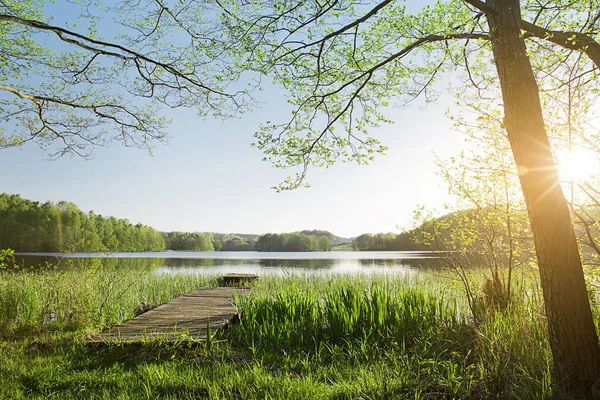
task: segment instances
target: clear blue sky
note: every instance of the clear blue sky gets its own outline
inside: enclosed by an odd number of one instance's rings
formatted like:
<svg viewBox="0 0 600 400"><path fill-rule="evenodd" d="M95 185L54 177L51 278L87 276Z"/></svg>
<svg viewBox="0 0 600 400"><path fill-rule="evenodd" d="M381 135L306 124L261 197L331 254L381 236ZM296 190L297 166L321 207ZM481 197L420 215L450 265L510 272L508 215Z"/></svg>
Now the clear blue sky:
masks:
<svg viewBox="0 0 600 400"><path fill-rule="evenodd" d="M128 219L134 223L141 222L162 231L176 230L251 233L286 232L307 229L327 229L340 236L353 236L367 232L397 231L396 226L409 227L412 212L418 204L440 208L448 199L439 179L434 175L433 150L443 157L458 153L462 145L462 136L452 130L444 114L449 105L448 96L441 96L439 104L423 109L419 103L405 110L392 110L389 115L396 123L376 130L374 135L389 147L387 154L368 166L340 164L328 169L310 169L308 178L311 188L279 193L270 188L285 178L290 171L279 170L262 161L262 153L249 145L260 122L286 116L285 104L276 90L267 90L261 99L266 102L262 108L240 120L200 120L193 110L168 111L174 121L170 128L170 144L156 146L153 157L143 150L125 148L116 143L107 148L96 148L93 159L65 158L47 162L47 155L34 144L0 151L0 177L3 191L38 201L71 201L84 210Z"/></svg>

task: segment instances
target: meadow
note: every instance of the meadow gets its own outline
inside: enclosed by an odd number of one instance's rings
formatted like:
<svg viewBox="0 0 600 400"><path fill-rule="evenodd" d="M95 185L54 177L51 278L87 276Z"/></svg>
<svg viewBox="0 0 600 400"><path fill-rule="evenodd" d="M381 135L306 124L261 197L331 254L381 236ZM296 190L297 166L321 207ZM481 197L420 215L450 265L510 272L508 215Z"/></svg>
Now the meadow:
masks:
<svg viewBox="0 0 600 400"><path fill-rule="evenodd" d="M128 343L86 344L86 338L134 316L141 302L158 305L197 287L217 285L216 277L197 275L153 275L147 270L124 270L96 260L86 268L53 268L0 272L0 398L15 399L107 399L260 399L482 399L497 398L538 399L561 398L552 379L552 358L548 343L543 306L534 271L516 273L511 301L504 309L489 305L484 293L478 292L473 310L467 303L463 288L451 271L426 271L415 276L367 275L261 277L255 284L250 297L236 302L242 322L199 343L183 337L175 342L159 340ZM482 279L483 274L475 271L472 280Z"/></svg>

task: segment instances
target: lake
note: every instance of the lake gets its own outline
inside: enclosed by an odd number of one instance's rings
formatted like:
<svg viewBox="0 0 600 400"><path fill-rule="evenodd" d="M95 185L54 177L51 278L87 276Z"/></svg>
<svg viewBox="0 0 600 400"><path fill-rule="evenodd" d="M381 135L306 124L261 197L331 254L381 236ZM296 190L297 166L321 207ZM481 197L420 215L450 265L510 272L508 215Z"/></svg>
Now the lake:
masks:
<svg viewBox="0 0 600 400"><path fill-rule="evenodd" d="M354 274L358 273L375 274L405 274L414 272L418 267L427 267L439 265L440 259L434 252L371 252L349 251L316 252L169 252L101 253L71 253L67 254L47 253L17 253L18 259L26 265L38 266L46 261L53 264L84 263L89 259L100 258L125 268L151 268L155 274L198 274L221 275L228 273L248 273L260 275L311 274Z"/></svg>

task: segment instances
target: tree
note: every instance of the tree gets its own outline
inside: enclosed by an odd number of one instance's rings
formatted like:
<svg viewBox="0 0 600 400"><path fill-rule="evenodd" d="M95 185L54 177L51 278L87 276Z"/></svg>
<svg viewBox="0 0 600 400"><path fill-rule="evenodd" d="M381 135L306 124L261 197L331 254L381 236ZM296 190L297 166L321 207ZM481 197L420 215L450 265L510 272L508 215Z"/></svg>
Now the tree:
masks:
<svg viewBox="0 0 600 400"><path fill-rule="evenodd" d="M271 234L265 234L258 237L255 244L254 249L259 252L289 252L322 251L329 251L331 247L331 243L328 237L324 236L317 237L312 235L308 235L295 232L293 233Z"/></svg>
<svg viewBox="0 0 600 400"><path fill-rule="evenodd" d="M320 251L331 251L333 245L330 238L328 236L322 235L320 236L316 236L317 246L317 250Z"/></svg>
<svg viewBox="0 0 600 400"><path fill-rule="evenodd" d="M204 251L214 251L215 249L212 239L215 239L207 234L183 232L169 232L167 233L162 233L162 238L164 238L166 248L170 250Z"/></svg>
<svg viewBox="0 0 600 400"><path fill-rule="evenodd" d="M324 230L320 230L314 229L316 230L303 230L299 232L298 233L306 235L316 236L317 237L321 236L325 236L331 240L335 240L337 237L332 233L328 231Z"/></svg>
<svg viewBox="0 0 600 400"><path fill-rule="evenodd" d="M420 245L414 242L410 234L406 232L400 234L396 234L389 232L391 233L379 233L374 235L370 234L363 234L357 237L353 242L353 247L360 251L408 251L429 250L431 247Z"/></svg>
<svg viewBox="0 0 600 400"><path fill-rule="evenodd" d="M18 195L10 195L0 192L0 247L11 248L18 251L41 252L98 251L159 251L164 249L164 243L160 234L151 228L140 224L134 226L126 220L111 217L105 222L104 218L91 211L87 216L73 203L61 201L55 205L49 202L42 204L22 198Z"/></svg>
<svg viewBox="0 0 600 400"><path fill-rule="evenodd" d="M541 278L551 344L557 375L566 382L569 391L577 391L579 385L584 391L584 395L591 396L592 386L598 383L600 376L600 349L588 299L580 256L567 203L563 194L557 174L557 170L546 131L536 82L521 34L520 6L518 1L503 1L495 0L488 2L484 9L492 32L492 48L504 99L504 118L530 219Z"/></svg>
<svg viewBox="0 0 600 400"><path fill-rule="evenodd" d="M503 100L505 126L517 166L535 243L548 320L549 334L557 377L569 392L590 396L600 372L600 350L587 296L581 263L567 204L559 184L555 164L545 129L538 91L524 39L534 38L533 47L539 44L583 52L598 66L600 45L594 41L598 17L594 2L525 3L525 10L534 16L534 23L521 19L521 3L517 0L463 1L440 2L416 16L408 15L403 7L391 1L382 1L367 10L353 2L298 3L278 2L271 7L261 2L261 18L254 15L251 8L233 7L223 11L236 13L229 26L231 32L250 53L249 66L263 72L272 71L275 80L292 93L292 104L296 107L289 121L279 125L267 124L257 135L257 144L277 166L300 166L301 172L283 184L283 189L301 185L309 165L328 165L338 158L362 162L370 161L374 153L385 151L384 147L367 133L367 128L386 120L378 111L396 93L407 93L409 99L420 94L428 94L429 86L439 72L459 63L469 66L469 52L476 52L494 60ZM418 51L428 59L415 61ZM539 47L536 56L543 56ZM465 44L456 46L457 39Z"/></svg>
<svg viewBox="0 0 600 400"><path fill-rule="evenodd" d="M290 102L295 108L290 119L282 124L267 123L257 134L257 145L277 167L300 167L300 173L281 184L281 190L302 185L309 165L326 166L340 159L362 163L370 162L375 154L385 151L385 147L368 134L368 128L387 121L379 109L402 92L407 102L420 94L428 96L431 84L439 73L461 64L469 74L469 62L475 57L484 57L495 62L499 84L502 93L505 126L519 174L533 234L544 296L557 380L570 392L589 396L600 375L600 349L587 296L581 262L567 204L559 184L554 160L545 128L538 87L528 55L559 61L566 51L584 52L596 67L600 67L600 45L594 40L599 16L595 2L524 2L523 10L534 22L521 18L521 3L517 0L457 0L437 3L418 15L409 15L403 6L388 0L377 2L369 9L362 3L352 1L278 2L256 1L249 3L233 1L219 1L216 11L238 56L236 60L243 68L267 74L291 93ZM527 50L525 39L532 45Z"/></svg>
<svg viewBox="0 0 600 400"><path fill-rule="evenodd" d="M37 143L53 157L71 154L87 157L95 146L117 141L129 146L151 149L153 142L165 140L169 120L159 112L161 106L174 107L195 107L201 115L227 116L245 110L251 99L244 89L228 92L223 74L233 77L236 73L218 59L217 40L205 40L198 47L191 41L181 40L178 44L168 40L175 21L158 16L157 29L152 30L152 23L125 18L121 22L120 31L112 40L104 39L98 32L98 20L113 10L124 16L129 14L127 1L120 4L121 10L103 9L89 1L81 5L80 25L54 24L54 18L44 15L47 4L38 0L2 0L0 4L0 108L0 148L19 146L30 141ZM73 9L73 3L60 6Z"/></svg>
<svg viewBox="0 0 600 400"><path fill-rule="evenodd" d="M121 23L130 29L119 44L93 38L93 29L86 35L46 23L37 3L10 1L0 3L3 56L3 82L0 88L17 102L2 100L3 118L21 122L21 134L2 136L3 147L34 140L46 147L58 138L66 143L54 153L82 152L103 138L94 128L108 123L118 128L116 137L128 144L146 146L150 138L161 138L164 120L153 119L155 104L204 107L221 115L221 103L245 106L246 91L231 95L224 91L228 83L253 70L260 77L267 75L290 93L289 103L294 107L289 121L277 124L268 122L257 132L255 145L278 167L298 167L299 172L278 186L282 190L302 185L309 165L328 166L340 160L366 164L387 148L369 133L369 128L389 121L382 113L391 100L404 105L419 96L431 97L431 86L442 72L464 66L467 84L476 91L479 83L501 87L504 119L529 215L544 295L557 379L571 392L589 395L600 374L600 350L585 289L581 262L566 202L558 181L531 61L549 71L562 64L572 63L571 53L586 54L588 85L598 88L595 69L600 67L600 45L596 40L599 18L596 1L487 0L443 0L415 15L393 0L381 0L370 5L358 0L324 0L304 1L282 0L166 2L125 1L107 11L124 11ZM470 66L482 60L494 61L499 79L489 82L472 82ZM78 50L57 55L35 42L38 33L50 33ZM26 64L30 73L51 76L51 84L36 89L22 84L21 67ZM135 109L123 99L129 95L149 98L150 108ZM164 46L165 40L174 37L176 30L188 40L181 46ZM145 55L142 49L159 49Z"/></svg>

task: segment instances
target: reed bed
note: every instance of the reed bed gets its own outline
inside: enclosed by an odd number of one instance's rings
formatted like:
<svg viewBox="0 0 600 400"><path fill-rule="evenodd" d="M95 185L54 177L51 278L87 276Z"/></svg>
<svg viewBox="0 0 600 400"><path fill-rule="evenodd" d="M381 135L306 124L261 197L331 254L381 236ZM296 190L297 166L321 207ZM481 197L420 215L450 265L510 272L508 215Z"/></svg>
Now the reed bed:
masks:
<svg viewBox="0 0 600 400"><path fill-rule="evenodd" d="M263 277L256 282L250 297L236 301L242 322L202 343L154 341L129 345L114 343L101 347L85 344L83 338L102 327L116 324L133 316L141 301L156 305L198 287L216 284L211 276L155 276L145 269L125 271L99 263L86 268L66 268L0 273L0 398L113 398L232 399L276 398L297 399L319 398L328 399L480 399L495 398L552 399L551 356L547 340L542 306L534 280L522 280L511 303L503 310L481 308L475 324L460 285L440 274L421 273L414 276L311 276Z"/></svg>
<svg viewBox="0 0 600 400"><path fill-rule="evenodd" d="M310 375L315 365L329 366L343 372L345 364L378 367L384 375L370 380L376 389L373 393L388 393L390 389L401 398L493 398L498 396L521 398L549 398L551 394L551 359L542 307L536 290L528 291L522 286L517 289L518 293L506 310L480 309L476 325L460 286L437 273L424 273L417 277L355 276L325 278L319 277L293 277L261 281L248 299L238 301L242 312L241 325L227 334L227 340L268 364ZM384 377L391 373L399 375L390 382ZM336 372L326 369L323 379ZM535 281L528 279L526 285L535 285Z"/></svg>
<svg viewBox="0 0 600 400"><path fill-rule="evenodd" d="M142 308L149 308L169 301L198 287L216 285L216 278L203 275L183 275L159 276L149 273L154 267L151 262L136 269L123 268L109 259L95 259L86 264L66 262L58 267L48 265L31 268L14 268L0 273L0 331L10 332L15 330L49 328L78 330L87 329L100 329L106 326L116 325L132 317Z"/></svg>

